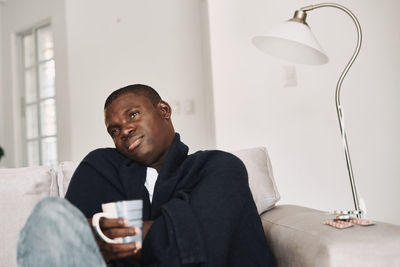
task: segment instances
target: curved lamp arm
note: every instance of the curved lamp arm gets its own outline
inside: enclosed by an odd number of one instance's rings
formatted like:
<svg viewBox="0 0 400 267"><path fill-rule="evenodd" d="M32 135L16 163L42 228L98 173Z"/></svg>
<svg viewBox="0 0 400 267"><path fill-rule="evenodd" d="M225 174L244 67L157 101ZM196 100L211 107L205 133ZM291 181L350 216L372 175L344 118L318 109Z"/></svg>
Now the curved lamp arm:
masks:
<svg viewBox="0 0 400 267"><path fill-rule="evenodd" d="M355 183L354 178L350 156L348 147L346 134L344 126L343 114L343 110L340 104L340 93L341 87L343 80L359 53L361 47L362 37L361 27L355 15L348 9L338 4L332 3L322 3L303 7L299 10L306 12L315 9L325 7L331 7L339 9L349 15L352 19L355 24L357 31L357 43L356 48L351 58L342 73L338 81L336 88L335 101L336 99L336 107L343 143L345 156L352 192L355 207L357 215L360 219L362 212L360 208L359 199Z"/></svg>

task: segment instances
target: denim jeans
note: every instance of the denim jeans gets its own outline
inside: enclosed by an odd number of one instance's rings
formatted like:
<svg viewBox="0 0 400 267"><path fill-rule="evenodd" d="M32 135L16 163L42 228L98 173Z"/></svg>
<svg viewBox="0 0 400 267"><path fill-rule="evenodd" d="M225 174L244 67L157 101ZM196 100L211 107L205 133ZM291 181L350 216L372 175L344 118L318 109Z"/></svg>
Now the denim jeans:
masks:
<svg viewBox="0 0 400 267"><path fill-rule="evenodd" d="M86 218L80 211L66 200L61 198L50 197L38 202L20 233L17 250L17 258L18 266L23 267L44 267L48 266L55 267L60 266L65 267L69 266L73 267L82 266L88 267L93 266L99 267L106 266Z"/></svg>

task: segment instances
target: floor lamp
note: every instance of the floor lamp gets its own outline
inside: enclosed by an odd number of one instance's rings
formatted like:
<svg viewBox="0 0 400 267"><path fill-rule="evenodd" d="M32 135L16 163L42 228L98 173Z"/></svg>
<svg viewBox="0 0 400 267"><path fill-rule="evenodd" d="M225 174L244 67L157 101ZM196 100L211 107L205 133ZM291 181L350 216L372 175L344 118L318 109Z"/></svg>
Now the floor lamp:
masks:
<svg viewBox="0 0 400 267"><path fill-rule="evenodd" d="M316 9L326 7L330 7L338 9L349 15L355 24L357 31L357 41L356 48L350 60L343 71L337 83L336 88L335 101L340 130L341 136L343 141L343 145L347 168L351 186L355 210L349 211L334 211L341 215L355 215L360 219L363 212L360 207L360 203L356 188L344 125L343 120L343 109L340 103L340 91L343 80L356 58L360 50L362 39L362 34L360 25L355 15L347 8L338 4L332 3L321 3L304 7L296 11L293 17L280 26L263 36L257 36L252 39L253 44L259 49L267 53L293 62L305 64L316 65L323 64L328 62L328 58L306 22L307 12Z"/></svg>

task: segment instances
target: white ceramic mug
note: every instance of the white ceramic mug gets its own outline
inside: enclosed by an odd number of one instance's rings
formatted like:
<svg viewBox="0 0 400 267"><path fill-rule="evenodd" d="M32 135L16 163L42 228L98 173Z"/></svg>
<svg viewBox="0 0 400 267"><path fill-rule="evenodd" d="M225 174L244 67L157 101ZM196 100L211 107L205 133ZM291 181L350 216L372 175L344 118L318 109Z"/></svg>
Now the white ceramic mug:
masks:
<svg viewBox="0 0 400 267"><path fill-rule="evenodd" d="M103 212L97 213L93 215L92 222L93 227L98 235L107 243L128 243L136 241L142 242L142 227L143 223L142 218L142 213L143 201L140 199L136 200L132 200L113 202L102 204L102 208ZM102 231L100 227L99 222L101 217L110 218L124 218L128 219L129 223L128 227L140 227L140 233L133 236L129 236L125 237L112 239L106 236Z"/></svg>

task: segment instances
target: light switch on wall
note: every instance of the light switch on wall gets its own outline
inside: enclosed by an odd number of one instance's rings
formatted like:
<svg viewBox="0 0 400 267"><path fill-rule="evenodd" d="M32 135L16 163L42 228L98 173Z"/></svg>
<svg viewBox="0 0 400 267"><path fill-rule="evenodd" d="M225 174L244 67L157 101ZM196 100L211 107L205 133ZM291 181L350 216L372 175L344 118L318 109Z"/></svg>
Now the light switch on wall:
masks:
<svg viewBox="0 0 400 267"><path fill-rule="evenodd" d="M183 103L183 113L186 115L191 115L195 113L194 100L190 99L191 100L185 100Z"/></svg>
<svg viewBox="0 0 400 267"><path fill-rule="evenodd" d="M284 87L292 87L297 86L297 74L296 67L293 65L286 65L288 66L283 66L284 82Z"/></svg>

